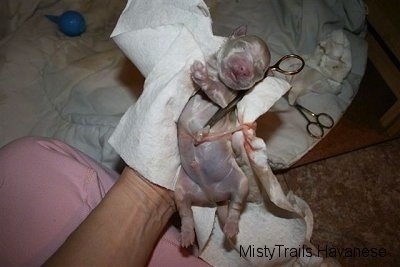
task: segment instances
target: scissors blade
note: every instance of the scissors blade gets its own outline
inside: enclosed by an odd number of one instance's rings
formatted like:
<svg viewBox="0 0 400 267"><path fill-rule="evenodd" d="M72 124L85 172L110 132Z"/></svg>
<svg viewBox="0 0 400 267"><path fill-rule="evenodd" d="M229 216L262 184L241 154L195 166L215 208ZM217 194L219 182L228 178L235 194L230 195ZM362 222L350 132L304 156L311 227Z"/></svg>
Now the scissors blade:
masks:
<svg viewBox="0 0 400 267"><path fill-rule="evenodd" d="M206 123L204 126L204 128L209 126L210 128L212 127L220 120L233 110L236 106L239 101L243 98L246 93L246 91L239 91L237 96L224 108L220 108Z"/></svg>

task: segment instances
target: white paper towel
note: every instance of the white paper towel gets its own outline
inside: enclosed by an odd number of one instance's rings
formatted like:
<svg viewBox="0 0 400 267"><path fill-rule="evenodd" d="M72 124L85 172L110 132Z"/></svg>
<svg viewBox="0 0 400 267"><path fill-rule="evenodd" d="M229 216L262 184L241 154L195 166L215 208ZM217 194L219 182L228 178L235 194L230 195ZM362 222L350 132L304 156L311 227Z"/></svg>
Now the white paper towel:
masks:
<svg viewBox="0 0 400 267"><path fill-rule="evenodd" d="M110 143L127 163L155 183L170 189L174 189L175 183L174 177L180 164L177 148L176 122L184 106L194 90L189 73L189 67L194 60L203 60L217 50L225 38L212 36L211 21L207 7L202 1L168 1L157 0L153 1L129 1L119 20L117 25L112 34L114 40L146 78L144 91L134 106L128 109L110 139Z"/></svg>
<svg viewBox="0 0 400 267"><path fill-rule="evenodd" d="M177 143L176 123L183 108L195 89L190 77L189 69L194 60L206 60L211 54L216 52L225 39L212 34L211 21L207 7L201 0L178 0L164 1L130 0L127 4L112 35L113 39L138 68L146 78L143 92L135 105L130 107L123 117L109 141L125 162L151 181L169 189L174 189L180 162ZM312 227L312 220L306 218L305 214L311 214L307 205L298 205L296 201L291 201L285 196L275 177L269 170L266 160L265 144L255 152L260 158L265 158L264 165L257 170L264 180L261 184L271 187L265 190L275 205L297 211L297 215L292 218L281 218L274 215L260 203L248 205L241 219L237 247L241 244L253 244L260 245L260 241L269 245L281 243L289 246L300 246L309 238ZM215 209L209 208L193 207L194 212L196 233L201 251L200 256L211 264L240 262L241 256L224 247L219 234L220 224L216 223ZM285 81L274 77L269 77L257 85L238 105L238 115L242 122L252 122L269 109L291 86ZM254 231L261 226L268 228L264 231ZM257 263L252 259L242 258L246 262ZM293 261L293 259L278 258L278 261ZM279 228L277 233L275 227Z"/></svg>

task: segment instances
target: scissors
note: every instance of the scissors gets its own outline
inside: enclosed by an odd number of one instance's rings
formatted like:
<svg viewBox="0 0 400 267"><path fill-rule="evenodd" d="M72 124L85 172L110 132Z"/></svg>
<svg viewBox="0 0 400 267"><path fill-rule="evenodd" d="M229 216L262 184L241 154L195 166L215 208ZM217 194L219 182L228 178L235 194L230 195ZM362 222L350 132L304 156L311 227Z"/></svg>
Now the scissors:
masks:
<svg viewBox="0 0 400 267"><path fill-rule="evenodd" d="M274 65L270 66L266 72L265 77L267 76L270 71L276 71L285 75L294 75L300 72L304 67L305 63L302 57L298 55L294 54L290 54L284 56L277 61ZM237 104L244 96L248 90L243 90L238 92L238 95L224 108L220 108L206 123L203 127L212 127L221 119L233 109Z"/></svg>
<svg viewBox="0 0 400 267"><path fill-rule="evenodd" d="M332 117L326 113L320 113L316 114L310 110L296 103L294 106L307 121L308 122L306 128L308 133L311 137L318 138L318 139L323 137L325 133L324 134L324 129L329 129L333 127L334 123L334 121Z"/></svg>

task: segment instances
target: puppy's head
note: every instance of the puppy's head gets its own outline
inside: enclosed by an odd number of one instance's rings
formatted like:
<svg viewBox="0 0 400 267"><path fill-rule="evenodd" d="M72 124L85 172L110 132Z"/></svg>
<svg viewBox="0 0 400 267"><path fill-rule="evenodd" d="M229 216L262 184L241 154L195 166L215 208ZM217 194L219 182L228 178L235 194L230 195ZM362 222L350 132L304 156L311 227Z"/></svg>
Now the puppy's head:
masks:
<svg viewBox="0 0 400 267"><path fill-rule="evenodd" d="M249 89L254 86L256 82L260 81L264 76L270 64L270 52L265 42L260 37L249 35L242 35L238 36L234 33L226 42L217 53L217 64L219 77L225 85L234 90L244 90Z"/></svg>

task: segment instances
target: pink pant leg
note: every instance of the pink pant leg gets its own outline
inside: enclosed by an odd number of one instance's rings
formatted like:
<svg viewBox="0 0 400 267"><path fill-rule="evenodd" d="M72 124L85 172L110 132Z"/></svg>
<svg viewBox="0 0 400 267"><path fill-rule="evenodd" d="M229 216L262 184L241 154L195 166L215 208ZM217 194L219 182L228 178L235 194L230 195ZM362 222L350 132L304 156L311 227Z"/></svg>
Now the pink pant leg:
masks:
<svg viewBox="0 0 400 267"><path fill-rule="evenodd" d="M23 138L8 144L0 150L0 266L39 266L62 244L68 235L72 232L100 201L105 194L113 184L118 174L104 169L94 161L75 149L59 141L45 138Z"/></svg>
<svg viewBox="0 0 400 267"><path fill-rule="evenodd" d="M101 200L113 184L118 174L102 167L92 159L75 149L59 141L51 139L30 137L17 140L0 149L0 266L39 266L63 243L68 236L86 217ZM179 247L177 230L171 226L161 239L154 252L150 264L152 266L180 266L189 264L191 266L207 266L205 263Z"/></svg>

